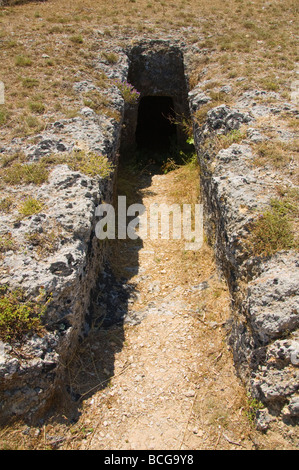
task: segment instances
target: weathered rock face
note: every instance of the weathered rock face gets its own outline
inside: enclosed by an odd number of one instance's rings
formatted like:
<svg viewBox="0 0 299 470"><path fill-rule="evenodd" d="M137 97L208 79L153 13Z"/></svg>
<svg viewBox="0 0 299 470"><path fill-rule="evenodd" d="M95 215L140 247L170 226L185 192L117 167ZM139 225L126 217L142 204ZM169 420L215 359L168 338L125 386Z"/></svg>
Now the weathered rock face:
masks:
<svg viewBox="0 0 299 470"><path fill-rule="evenodd" d="M187 91L185 79L183 53L180 44L172 41L163 40L150 41L144 40L135 45L128 50L128 54L130 61L130 69L128 77L129 82L133 84L140 91L142 96L172 96L177 97L178 102L187 109Z"/></svg>
<svg viewBox="0 0 299 470"><path fill-rule="evenodd" d="M108 203L113 201L115 172L106 181L99 176L92 177L70 169L65 163L54 167L49 176L48 181L40 186L30 185L22 187L22 193L43 201L44 207L41 213L16 221L16 213L7 214L1 219L0 234L11 232L17 245L24 246L24 241L34 234L41 236L54 232L58 235L55 248L46 256L39 256L33 244L26 243L25 248L5 252L1 263L0 285L8 285L10 289L22 289L30 300L36 298L41 288L51 300L42 321L47 329L44 335L28 336L26 343L0 344L0 421L5 422L8 418L22 416L29 420L38 417L51 403L51 398L61 390L65 394L65 376L67 363L79 340L89 329L87 320L90 308L92 290L95 286L103 267L107 249L105 243L96 238L95 227L98 221L95 215L95 208L104 200ZM91 108L82 108L80 117L56 122L42 135L37 136L35 145L28 144L25 139L16 139L8 146L0 150L4 153L11 154L21 150L31 162L36 162L44 156L71 152L82 149L107 156L109 161L117 167L122 122L124 111L124 102L117 87L112 86L109 92L115 108L121 117L120 121L96 114ZM127 74L127 59L125 54L116 75L121 78ZM88 87L97 88L89 81L75 83L76 92L81 93ZM21 188L7 187L8 196L14 197ZM99 63L99 68L106 65Z"/></svg>
<svg viewBox="0 0 299 470"><path fill-rule="evenodd" d="M99 178L92 179L71 170L66 166L58 166L52 171L48 184L40 188L40 193L52 193L51 208L47 213L34 216L23 221L15 232L20 239L36 227L47 232L47 224L51 224L51 218L56 218L65 234L56 251L45 259L36 259L34 252L28 254L8 252L4 259L4 269L10 276L1 280L13 289L22 288L31 297L36 297L40 288L53 296L43 321L49 332L43 337L35 336L31 338L21 347L4 346L0 364L1 390L1 419L14 415L33 414L47 405L52 395L63 386L65 370L68 358L80 338L88 328L86 320L90 302L90 292L98 277L105 255L105 245L95 237L95 229L96 219L94 215L95 209L101 197L112 198L111 188L107 192ZM17 356L14 350L18 350Z"/></svg>
<svg viewBox="0 0 299 470"><path fill-rule="evenodd" d="M230 326L229 343L232 349L238 373L247 385L251 395L269 408L258 414L258 425L262 431L267 429L271 420L271 414L295 421L298 417L299 363L299 317L298 313L299 299L298 287L299 279L299 258L297 253L292 251L281 252L267 259L263 259L253 254L247 249L245 241L250 229L250 223L269 205L270 201L275 195L275 177L270 171L266 172L253 164L250 143L264 140L263 136L253 127L255 118L248 101L242 110L230 109L226 104L212 109L207 113L206 122L202 126L194 125L195 138L201 169L202 198L204 206L206 231L215 249L217 260L228 282L232 297L233 315ZM208 144L216 136L239 128L243 124L248 125L247 139L241 144L234 144L216 154ZM195 111L210 100L199 87L190 93L190 110Z"/></svg>

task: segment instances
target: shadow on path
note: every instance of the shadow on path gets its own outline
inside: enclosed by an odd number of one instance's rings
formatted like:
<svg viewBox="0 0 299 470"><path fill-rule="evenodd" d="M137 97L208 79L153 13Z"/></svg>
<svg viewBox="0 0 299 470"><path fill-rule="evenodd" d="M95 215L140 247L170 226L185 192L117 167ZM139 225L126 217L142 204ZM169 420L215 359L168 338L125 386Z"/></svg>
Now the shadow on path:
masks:
<svg viewBox="0 0 299 470"><path fill-rule="evenodd" d="M109 240L109 254L100 276L92 293L89 316L90 320L90 331L87 337L83 339L76 352L68 364L66 389L71 398L67 404L64 399L63 407L64 423L66 418L73 423L80 417L82 402L97 392L109 386L110 381L115 375L115 356L122 350L125 340L124 327L126 323L133 325L142 322L142 312L135 311L131 306L138 295L137 280L141 275L139 263L139 252L143 247L143 241L139 238L135 240ZM140 191L151 186L152 176L160 171L156 165L149 165L140 172L133 171L130 167L119 167L118 194L127 196L127 206L133 203L142 203L142 197Z"/></svg>

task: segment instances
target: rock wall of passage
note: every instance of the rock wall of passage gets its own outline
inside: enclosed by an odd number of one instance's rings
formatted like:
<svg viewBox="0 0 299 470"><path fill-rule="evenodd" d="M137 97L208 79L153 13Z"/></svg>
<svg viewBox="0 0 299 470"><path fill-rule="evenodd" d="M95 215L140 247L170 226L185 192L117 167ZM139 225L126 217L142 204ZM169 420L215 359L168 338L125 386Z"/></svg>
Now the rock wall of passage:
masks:
<svg viewBox="0 0 299 470"><path fill-rule="evenodd" d="M247 241L253 221L270 206L270 201L275 195L276 186L280 179L271 171L253 164L252 142L263 140L263 136L255 126L257 108L251 107L248 95L245 106L234 108L224 105L217 106L209 110L203 123L194 122L195 143L201 170L202 201L204 205L205 227L209 240L213 244L218 263L227 280L231 292L233 313L229 326L228 342L233 352L235 364L239 375L246 385L252 397L264 404L265 408L257 413L257 425L262 430L267 429L273 419L281 419L292 424L298 421L299 411L299 317L298 313L299 299L299 257L297 251L287 250L268 257L258 256L248 249ZM242 125L247 131L242 141L216 152L213 143L220 136L239 130ZM211 99L202 91L200 84L189 94L190 110L194 114Z"/></svg>

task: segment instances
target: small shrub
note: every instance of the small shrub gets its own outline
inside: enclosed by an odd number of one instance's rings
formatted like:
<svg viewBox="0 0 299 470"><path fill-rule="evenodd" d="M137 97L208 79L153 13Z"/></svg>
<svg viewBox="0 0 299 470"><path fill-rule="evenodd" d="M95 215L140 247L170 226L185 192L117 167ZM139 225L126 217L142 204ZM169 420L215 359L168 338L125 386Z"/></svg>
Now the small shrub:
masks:
<svg viewBox="0 0 299 470"><path fill-rule="evenodd" d="M10 291L7 286L0 286L0 339L5 342L12 342L15 340L21 340L26 335L41 331L42 327L41 319L46 310L48 302L43 303L39 300L35 302L26 300L24 293L20 290Z"/></svg>
<svg viewBox="0 0 299 470"><path fill-rule="evenodd" d="M20 205L19 210L20 214L21 214L25 217L27 217L38 213L41 212L44 207L44 204L36 199L29 197Z"/></svg>
<svg viewBox="0 0 299 470"><path fill-rule="evenodd" d="M195 152L191 152L187 154L181 151L180 152L180 156L184 165L186 165L192 169L198 168L198 160L197 153Z"/></svg>
<svg viewBox="0 0 299 470"><path fill-rule="evenodd" d="M121 82L119 79L114 82L120 91L125 102L125 103L130 104L137 104L139 100L140 96L140 94L130 83L126 82Z"/></svg>
<svg viewBox="0 0 299 470"><path fill-rule="evenodd" d="M170 122L172 124L180 127L185 135L187 140L186 142L193 145L194 144L193 133L193 124L191 119L186 117L184 114L180 115L177 113L175 117L170 115L166 117Z"/></svg>
<svg viewBox="0 0 299 470"><path fill-rule="evenodd" d="M251 397L252 396L248 395L247 402L247 408L245 412L246 415L250 423L253 424L255 420L257 413L259 410L265 408L265 407L263 404L263 403L256 399Z"/></svg>

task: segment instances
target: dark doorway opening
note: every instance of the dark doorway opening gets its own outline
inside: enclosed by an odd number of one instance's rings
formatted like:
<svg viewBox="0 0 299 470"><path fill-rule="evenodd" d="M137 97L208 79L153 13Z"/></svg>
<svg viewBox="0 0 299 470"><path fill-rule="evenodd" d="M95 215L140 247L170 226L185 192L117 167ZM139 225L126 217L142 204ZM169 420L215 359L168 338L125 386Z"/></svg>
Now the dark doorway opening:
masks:
<svg viewBox="0 0 299 470"><path fill-rule="evenodd" d="M169 155L176 146L177 142L177 131L175 121L175 115L173 101L171 97L163 96L146 96L141 99L138 110L138 116L136 132L136 142L138 151L153 152L157 157L159 154L161 160L166 160Z"/></svg>

